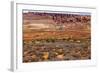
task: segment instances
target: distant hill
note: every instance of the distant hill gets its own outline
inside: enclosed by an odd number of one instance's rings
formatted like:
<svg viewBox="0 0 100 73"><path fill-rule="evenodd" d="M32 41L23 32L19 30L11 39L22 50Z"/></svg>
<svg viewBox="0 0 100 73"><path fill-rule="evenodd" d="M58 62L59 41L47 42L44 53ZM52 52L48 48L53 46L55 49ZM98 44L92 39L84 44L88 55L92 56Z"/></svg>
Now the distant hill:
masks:
<svg viewBox="0 0 100 73"><path fill-rule="evenodd" d="M24 30L27 30L25 29L30 30L90 30L91 24L91 16L90 15L86 15L82 14L83 15L68 14L64 14L50 13L45 13L33 12L29 12L27 13L23 13L23 22Z"/></svg>

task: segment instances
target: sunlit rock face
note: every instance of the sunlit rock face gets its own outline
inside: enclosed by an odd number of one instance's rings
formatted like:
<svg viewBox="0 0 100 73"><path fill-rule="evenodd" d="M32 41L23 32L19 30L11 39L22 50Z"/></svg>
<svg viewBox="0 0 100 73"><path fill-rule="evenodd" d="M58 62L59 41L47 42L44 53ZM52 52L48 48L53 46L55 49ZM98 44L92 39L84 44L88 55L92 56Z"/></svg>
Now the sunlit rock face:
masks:
<svg viewBox="0 0 100 73"><path fill-rule="evenodd" d="M53 29L54 31L54 27L56 30L56 28L60 28L61 27L63 29L67 29L65 30L69 29L73 29L74 30L75 29L80 30L84 29L82 30L89 30L90 22L91 22L90 19L91 21L91 16L89 14L87 15L81 13L81 15L75 14L77 15L73 14L64 14L50 13L39 13L33 12L29 12L27 13L23 13L23 20L24 18L23 22L26 27L31 27L31 29L40 29L38 28L42 29L46 28L45 29L49 28L47 29Z"/></svg>

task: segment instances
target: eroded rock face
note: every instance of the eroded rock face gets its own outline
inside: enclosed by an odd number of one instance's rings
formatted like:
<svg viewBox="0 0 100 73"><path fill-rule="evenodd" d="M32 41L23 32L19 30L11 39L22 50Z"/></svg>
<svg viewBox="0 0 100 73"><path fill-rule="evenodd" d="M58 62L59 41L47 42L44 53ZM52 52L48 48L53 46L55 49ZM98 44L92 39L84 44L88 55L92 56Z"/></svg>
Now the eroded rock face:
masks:
<svg viewBox="0 0 100 73"><path fill-rule="evenodd" d="M77 30L83 29L83 30L88 28L89 25L90 27L91 20L91 16L89 15L82 15L68 14L64 14L50 13L42 13L31 12L27 13L23 13L23 22L25 26L24 27L28 28L32 28L29 30L35 29L36 30L35 28L37 27L38 31L39 29L38 28L47 30L55 30L53 29L58 30L60 30L65 29L63 30L72 29L76 29L74 30L78 29ZM37 26L40 25L42 27L39 27ZM44 27L42 28L43 25L44 26L46 27ZM32 23L33 25L34 26L31 25Z"/></svg>

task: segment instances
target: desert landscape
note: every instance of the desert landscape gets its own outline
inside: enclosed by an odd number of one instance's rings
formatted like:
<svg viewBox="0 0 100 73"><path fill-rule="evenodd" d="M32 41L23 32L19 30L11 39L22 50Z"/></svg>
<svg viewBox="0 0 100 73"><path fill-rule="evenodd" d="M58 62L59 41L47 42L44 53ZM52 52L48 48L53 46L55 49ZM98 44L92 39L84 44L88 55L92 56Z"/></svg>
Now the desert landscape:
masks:
<svg viewBox="0 0 100 73"><path fill-rule="evenodd" d="M91 15L88 13L79 13L75 14L69 13L62 13L38 12L33 12L29 11L27 12L23 12L23 61L24 63L35 62L53 61L59 61L82 60L86 60L91 59Z"/></svg>

